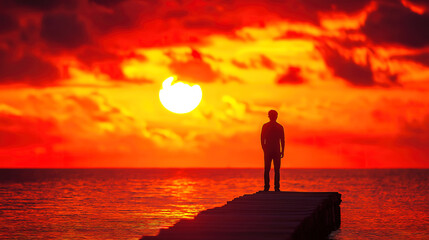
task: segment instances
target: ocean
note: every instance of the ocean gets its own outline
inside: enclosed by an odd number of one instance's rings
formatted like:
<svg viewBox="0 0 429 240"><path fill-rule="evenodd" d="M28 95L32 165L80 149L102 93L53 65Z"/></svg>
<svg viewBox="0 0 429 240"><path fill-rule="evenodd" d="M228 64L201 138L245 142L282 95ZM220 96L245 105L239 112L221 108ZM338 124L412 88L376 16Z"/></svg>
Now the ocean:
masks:
<svg viewBox="0 0 429 240"><path fill-rule="evenodd" d="M224 205L227 201L244 194L254 193L263 189L263 169L0 169L0 239L138 239L144 235L156 235L159 229L169 227L182 218L191 218L204 209ZM341 213L342 220L341 228L330 235L328 239L429 239L429 169L281 169L281 191L334 191L342 194ZM271 171L271 184L274 178Z"/></svg>

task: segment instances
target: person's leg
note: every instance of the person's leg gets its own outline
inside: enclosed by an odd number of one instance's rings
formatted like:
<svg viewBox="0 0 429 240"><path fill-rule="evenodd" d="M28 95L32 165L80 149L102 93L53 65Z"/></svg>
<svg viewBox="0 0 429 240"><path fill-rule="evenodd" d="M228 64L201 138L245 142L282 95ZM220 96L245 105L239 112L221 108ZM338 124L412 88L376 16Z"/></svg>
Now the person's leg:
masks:
<svg viewBox="0 0 429 240"><path fill-rule="evenodd" d="M264 191L268 191L270 187L270 178L269 174L271 166L271 158L270 154L266 153L264 153L264 187Z"/></svg>
<svg viewBox="0 0 429 240"><path fill-rule="evenodd" d="M274 183L275 187L275 190L278 191L280 190L280 169L281 161L280 154L276 154L273 158L274 167L275 175Z"/></svg>

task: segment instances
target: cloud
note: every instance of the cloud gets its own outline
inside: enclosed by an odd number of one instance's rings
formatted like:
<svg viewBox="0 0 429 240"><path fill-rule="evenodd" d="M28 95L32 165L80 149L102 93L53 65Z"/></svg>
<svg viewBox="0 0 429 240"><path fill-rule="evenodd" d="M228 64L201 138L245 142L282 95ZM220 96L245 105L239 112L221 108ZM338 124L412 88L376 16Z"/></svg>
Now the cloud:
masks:
<svg viewBox="0 0 429 240"><path fill-rule="evenodd" d="M310 23L314 25L320 25L320 13L354 13L360 11L372 1L368 0L356 0L348 1L334 0L322 1L314 0L292 1L271 0L267 1L259 1L254 3L256 6L261 5L272 13L286 20L293 22L299 22Z"/></svg>
<svg viewBox="0 0 429 240"><path fill-rule="evenodd" d="M181 137L172 130L157 126L147 126L145 122L137 121L135 117L127 112L124 108L112 103L107 97L97 92L93 92L85 95L67 94L44 94L30 95L27 99L28 103L26 112L28 117L39 115L54 122L57 130L67 140L67 144L70 148L79 151L80 147L85 149L89 146L93 146L95 150L100 148L103 149L107 146L113 147L110 141L116 141L120 142L120 139L124 139L120 146L125 146L129 144L136 147L139 146L124 140L131 139L145 144L147 148L155 150L168 145L172 148L176 148L182 146ZM139 153L142 149L134 149Z"/></svg>
<svg viewBox="0 0 429 240"><path fill-rule="evenodd" d="M304 79L303 78L300 74L301 70L299 67L291 67L293 66L289 67L287 73L280 75L277 79L277 83L280 84L300 84L304 83Z"/></svg>
<svg viewBox="0 0 429 240"><path fill-rule="evenodd" d="M95 47L88 47L82 51L77 54L77 59L82 63L86 65L91 67L99 63L114 61L115 62L123 59L117 54L108 50L103 49Z"/></svg>
<svg viewBox="0 0 429 240"><path fill-rule="evenodd" d="M132 0L30 1L28 0L6 1L1 2L0 21L1 45L12 44L22 56L33 56L41 61L33 61L36 67L41 66L40 62L48 63L61 70L72 65L82 71L111 80L134 81L123 72L124 61L134 58L126 55L140 49L179 47L184 46L202 49L211 45L222 46L211 41L210 35L223 37L227 39L240 39L244 36L238 35L237 30L246 27L251 28L263 38L273 37L273 41L283 42L305 40L310 48L318 42L330 41L346 44L354 49L368 46L367 39L380 44L389 43L414 47L427 46L429 39L425 30L428 13L418 14L398 3L387 4L378 2L379 7L369 14L362 29L358 29L360 25L349 28L345 31L337 29L325 29L322 23L324 17L334 22L337 15L353 14L350 19L366 14L371 1L342 1L338 0L318 1L314 0L292 1L269 0L265 1L244 0L214 2L172 1ZM219 78L229 83L238 71L244 75L247 70L260 69L277 70L281 64L299 66L298 59L287 59L282 63L276 55L267 52L268 47L259 42L261 49L256 52L258 59L249 55L233 56L226 60L238 68L232 71L226 67L214 65L222 62L214 63L207 55L186 59L176 59L162 67L169 67L171 71L197 81L212 82ZM326 51L323 55L326 65L332 69L335 75L356 86L375 86L371 63L358 63L334 51ZM7 74L10 81L29 83L28 78L19 79L24 75L14 70ZM284 75L281 82L300 82L299 74ZM286 27L271 30L265 26L274 22L283 22ZM222 76L221 70L228 71L229 77ZM283 31L283 34L271 35L276 31ZM246 41L260 41L249 37ZM48 70L47 63L41 69ZM42 80L46 85L50 81ZM192 54L200 54L195 50ZM413 3L421 4L420 0Z"/></svg>
<svg viewBox="0 0 429 240"><path fill-rule="evenodd" d="M354 62L352 58L347 58L342 55L336 50L327 46L325 46L320 48L320 51L324 60L326 64L332 71L334 75L343 79L349 83L355 86L371 86L375 85L373 73L368 58L366 65L360 65Z"/></svg>
<svg viewBox="0 0 429 240"><path fill-rule="evenodd" d="M393 58L404 60L408 60L416 62L421 64L427 67L429 67L429 53L417 53L419 54L409 55L397 56Z"/></svg>
<svg viewBox="0 0 429 240"><path fill-rule="evenodd" d="M261 58L261 62L262 66L268 69L274 69L275 67L275 65L272 60L264 55L261 55L260 58Z"/></svg>
<svg viewBox="0 0 429 240"><path fill-rule="evenodd" d="M253 102L236 99L235 97L228 95L223 95L221 99L222 100L222 104L217 110L211 109L210 110L206 109L202 111L202 115L209 121L213 121L214 125L221 123L222 132L228 135L234 135L237 131L241 132L245 132L251 129L255 129L252 120L254 118L258 118L263 115L264 117L273 106L257 104Z"/></svg>
<svg viewBox="0 0 429 240"><path fill-rule="evenodd" d="M250 62L248 63L241 62L235 59L232 59L231 62L233 65L239 68L244 69L255 68L253 69L259 68L263 68L267 69L272 70L276 68L276 63L274 62L268 57L263 54L261 54L256 57L257 58L250 59Z"/></svg>
<svg viewBox="0 0 429 240"><path fill-rule="evenodd" d="M116 5L126 0L89 0L89 2L93 2L100 5L108 7L111 7Z"/></svg>
<svg viewBox="0 0 429 240"><path fill-rule="evenodd" d="M141 134L142 129L136 128L135 122L117 108L111 106L100 96L83 97L75 96L62 97L58 95L32 95L28 100L34 102L33 111L28 111L31 104L26 105L27 111L23 112L8 106L0 105L0 156L4 159L0 165L4 167L22 166L31 167L78 167L123 166L135 166L137 161L141 161L141 157L148 151L156 155L156 147L152 140L145 137Z"/></svg>
<svg viewBox="0 0 429 240"><path fill-rule="evenodd" d="M423 14L428 11L429 7L429 3L427 1L423 0L402 0L401 2L404 6L417 13L422 14Z"/></svg>
<svg viewBox="0 0 429 240"><path fill-rule="evenodd" d="M1 105L0 112L0 148L17 148L29 146L38 146L51 145L63 140L58 134L55 123L52 121L36 117L23 116L16 110L11 111L12 107L3 105Z"/></svg>
<svg viewBox="0 0 429 240"><path fill-rule="evenodd" d="M144 21L157 17L158 12L157 10L161 5L154 1L150 1L146 0L142 1L135 0L117 1L105 1L100 0L96 1L90 1L103 6L102 8L92 4L89 5L90 16L86 16L95 27L98 33L103 35L118 30L134 30L137 32L145 34L150 31L151 28L143 27ZM137 33L134 37L138 37Z"/></svg>
<svg viewBox="0 0 429 240"><path fill-rule="evenodd" d="M170 69L181 78L188 79L191 81L202 82L213 82L217 80L220 76L220 74L212 69L212 68L202 57L201 53L194 49L192 49L190 54L188 54L188 60L181 60L175 58L177 57L170 55L172 61L169 65Z"/></svg>
<svg viewBox="0 0 429 240"><path fill-rule="evenodd" d="M182 61L173 61L169 66L174 73L184 78L191 79L198 82L213 82L217 79L218 75L211 67L209 64L201 60L192 59L194 60Z"/></svg>
<svg viewBox="0 0 429 240"><path fill-rule="evenodd" d="M192 131L177 131L152 123L148 125L143 121L137 120L124 109L114 104L105 96L96 92L84 95L80 95L69 93L39 93L35 92L25 99L26 103L22 110L6 105L0 105L0 157L8 156L8 161L2 162L1 166L12 166L14 162L25 158L25 166L49 167L56 166L63 167L72 166L76 167L101 166L162 166L163 159L177 157L177 152L184 156L198 148L202 144L194 139L199 135ZM158 159L160 163L154 163L144 159ZM63 157L67 156L66 162Z"/></svg>
<svg viewBox="0 0 429 240"><path fill-rule="evenodd" d="M79 19L78 15L74 14L60 13L54 14L45 14L42 19L41 28L41 35L43 39L47 41L47 43L64 48L71 49L76 48L89 43L90 41L90 37L85 25L83 21Z"/></svg>
<svg viewBox="0 0 429 240"><path fill-rule="evenodd" d="M422 119L418 120L413 120L403 121L400 134L398 136L397 140L399 145L412 147L425 153L425 155L429 154L429 115L425 115Z"/></svg>
<svg viewBox="0 0 429 240"><path fill-rule="evenodd" d="M126 56L121 56L116 53L112 52L108 50L95 47L88 47L76 54L76 58L83 64L83 67L93 72L99 72L105 74L109 76L111 80L127 80L122 70L121 65L122 61L128 57ZM143 56L140 57L136 56L129 55L130 57L134 57L138 58L142 60Z"/></svg>
<svg viewBox="0 0 429 240"><path fill-rule="evenodd" d="M381 4L378 9L370 13L367 17L365 24L362 28L362 32L365 33L368 38L377 44L397 44L415 48L421 48L429 45L429 31L427 31L427 27L429 24L429 13L420 14L416 13L405 7L399 4Z"/></svg>
<svg viewBox="0 0 429 240"><path fill-rule="evenodd" d="M231 62L234 66L239 67L237 68L246 69L250 67L246 64L239 61L235 59L232 59Z"/></svg>
<svg viewBox="0 0 429 240"><path fill-rule="evenodd" d="M340 12L351 13L356 12L361 10L372 1L370 0L351 0L347 1L337 0L328 0L324 1L312 0L304 0L303 2L307 7L307 8L315 10L313 11L328 12Z"/></svg>
<svg viewBox="0 0 429 240"><path fill-rule="evenodd" d="M42 59L29 53L24 53L24 55L15 57L12 53L8 51L4 51L0 50L0 83L12 83L17 82L26 83L31 85L42 86L50 85L59 80L60 76L59 70L52 63Z"/></svg>
<svg viewBox="0 0 429 240"><path fill-rule="evenodd" d="M73 9L77 5L77 1L67 1L47 0L34 1L30 0L17 0L12 2L15 4L26 8L27 8L40 11L46 11L53 10L62 6L63 6L69 9Z"/></svg>
<svg viewBox="0 0 429 240"><path fill-rule="evenodd" d="M9 32L19 29L19 24L16 18L8 14L0 13L0 34L8 33Z"/></svg>

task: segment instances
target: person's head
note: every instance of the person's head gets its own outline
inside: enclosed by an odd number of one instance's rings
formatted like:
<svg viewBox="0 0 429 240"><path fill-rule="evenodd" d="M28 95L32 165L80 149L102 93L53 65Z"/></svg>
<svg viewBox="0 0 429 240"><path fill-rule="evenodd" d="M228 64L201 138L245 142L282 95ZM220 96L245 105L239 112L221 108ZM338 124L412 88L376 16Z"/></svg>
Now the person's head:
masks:
<svg viewBox="0 0 429 240"><path fill-rule="evenodd" d="M268 112L268 116L271 122L272 121L276 121L278 116L278 115L277 111L273 110L271 110Z"/></svg>

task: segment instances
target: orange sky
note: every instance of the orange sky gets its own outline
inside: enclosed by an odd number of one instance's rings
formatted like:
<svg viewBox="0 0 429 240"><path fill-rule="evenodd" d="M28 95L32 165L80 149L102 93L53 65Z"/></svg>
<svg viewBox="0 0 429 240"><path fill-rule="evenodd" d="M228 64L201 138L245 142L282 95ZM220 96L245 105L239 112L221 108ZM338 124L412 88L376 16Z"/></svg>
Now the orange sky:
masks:
<svg viewBox="0 0 429 240"><path fill-rule="evenodd" d="M389 167L429 168L429 35L427 29L429 22L428 3L419 0L385 1L355 0L349 1L331 0L255 1L251 0L211 1L96 0L64 1L6 1L0 2L0 167L263 167L259 136L262 124L268 121L267 111L275 108L279 113L279 122L285 126L286 154L281 166L299 168L376 168ZM161 104L158 97L162 82L174 74L181 80L200 85L203 92L202 102L194 111L186 114L176 114L168 111Z"/></svg>

